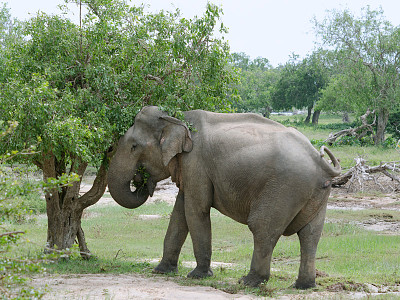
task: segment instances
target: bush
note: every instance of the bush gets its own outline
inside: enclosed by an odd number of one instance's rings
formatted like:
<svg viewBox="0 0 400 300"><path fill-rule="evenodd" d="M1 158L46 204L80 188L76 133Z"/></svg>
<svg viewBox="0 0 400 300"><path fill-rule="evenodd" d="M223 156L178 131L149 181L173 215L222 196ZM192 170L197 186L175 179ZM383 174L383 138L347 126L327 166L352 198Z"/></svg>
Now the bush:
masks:
<svg viewBox="0 0 400 300"><path fill-rule="evenodd" d="M28 214L42 214L46 213L46 202L43 196L38 191L34 191L23 198L23 206Z"/></svg>
<svg viewBox="0 0 400 300"><path fill-rule="evenodd" d="M382 144L382 147L387 148L394 148L398 147L398 145L399 139L394 137L395 136L390 136L389 138L388 136Z"/></svg>
<svg viewBox="0 0 400 300"><path fill-rule="evenodd" d="M396 112L389 115L388 123L386 129L388 133L392 134L392 138L393 137L398 140L400 139L400 112Z"/></svg>

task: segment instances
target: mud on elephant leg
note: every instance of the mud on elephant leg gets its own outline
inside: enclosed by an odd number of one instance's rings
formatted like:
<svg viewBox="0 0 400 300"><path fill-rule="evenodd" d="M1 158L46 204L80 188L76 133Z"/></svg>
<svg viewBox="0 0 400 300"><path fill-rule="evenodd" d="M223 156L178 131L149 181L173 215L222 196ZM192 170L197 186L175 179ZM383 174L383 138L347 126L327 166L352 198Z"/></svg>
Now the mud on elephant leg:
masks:
<svg viewBox="0 0 400 300"><path fill-rule="evenodd" d="M293 286L298 289L306 289L315 287L316 285L315 279L316 279L315 257L316 255L317 247L323 228L326 210L326 204L319 212L313 220L305 226L297 233L300 241L301 254L301 258L298 278Z"/></svg>
<svg viewBox="0 0 400 300"><path fill-rule="evenodd" d="M185 215L184 208L184 197L183 192L179 192L177 196L173 211L170 220L167 232L164 241L163 257L161 261L158 266L154 268L153 272L162 274L167 273L173 273L178 271L178 260L182 246L186 239L188 232L188 228Z"/></svg>

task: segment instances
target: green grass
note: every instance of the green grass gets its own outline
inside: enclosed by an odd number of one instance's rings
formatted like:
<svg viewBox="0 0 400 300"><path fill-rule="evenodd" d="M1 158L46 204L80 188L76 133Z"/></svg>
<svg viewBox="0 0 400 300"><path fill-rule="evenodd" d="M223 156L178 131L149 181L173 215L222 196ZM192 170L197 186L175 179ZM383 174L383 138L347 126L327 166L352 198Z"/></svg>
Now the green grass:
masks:
<svg viewBox="0 0 400 300"><path fill-rule="evenodd" d="M128 210L118 206L99 206L88 209L82 223L90 250L96 257L88 261L75 257L47 266L49 272L70 274L89 273L140 273L151 277L151 271L161 258L163 241L172 207L164 202L152 204L146 204L134 210ZM339 282L351 282L392 285L399 281L400 259L400 235L382 235L378 233L366 231L354 223L373 217L388 218L387 214L391 214L393 220L400 220L400 212L375 210L355 211L328 210L327 219L335 222L326 222L317 253L317 269L328 275L317 279L321 290ZM238 279L248 273L253 247L252 235L247 227L232 220L212 210L213 250L212 262L232 263L232 266L222 266L214 268L214 277L200 280L188 280L185 275L192 269L185 263L195 261L189 236L182 249L179 274L172 278L184 284L197 284L215 287L230 292L242 290L252 293L267 296L277 296L281 294L298 292L288 288L296 279L299 266L299 244L297 236L281 237L273 252L271 280L265 285L257 289L245 288L237 283ZM46 219L38 218L34 224L14 224L15 230L28 230L26 237L36 243L18 251L34 253L41 250L46 240ZM143 220L139 216L144 214L161 215L160 219Z"/></svg>
<svg viewBox="0 0 400 300"><path fill-rule="evenodd" d="M140 273L145 276L152 276L151 271L162 257L163 240L168 224L172 206L162 202L146 204L134 210L128 210L118 206L93 206L86 210L82 222L89 248L96 257L88 261L81 260L78 256L73 256L68 260L62 260L47 266L49 272L67 274L92 273ZM400 221L400 211L370 209L356 211L348 210L328 210L327 219L318 250L316 268L326 276L317 278L318 290L324 290L336 285L343 285L350 290L365 289L364 283L393 286L400 283L400 234L387 235L365 230L358 224L372 218L381 220ZM245 288L236 282L249 271L253 246L253 238L248 228L220 214L217 210L212 210L213 262L232 263L214 268L214 277L200 280L191 280L186 278L186 274L192 269L186 264L195 260L189 235L181 251L179 273L171 278L185 285L197 284L215 287L231 293L243 291L259 295L275 297L285 294L296 294L307 293L288 288L296 281L299 265L300 248L297 236L281 237L274 250L272 262L272 274L268 283L256 289ZM361 156L366 159L369 165L377 165L382 161L400 160L400 153L394 149L388 149L381 147L342 146L330 148L340 160L343 168L348 168L354 165L354 157ZM14 250L29 254L41 252L46 241L47 220L40 216L35 219L23 218L11 226L18 230L27 230L26 238L34 242ZM326 124L341 124L341 116L322 114L319 123L323 128L301 125L301 116L275 116L271 117L282 122L288 119L292 122L297 119L296 127L311 139L325 139L332 130L327 128ZM44 200L35 201L39 196L35 195L25 201L34 213L44 213ZM160 215L158 219L143 220L139 215ZM381 299L391 299L391 296L382 296ZM376 197L383 196L377 192Z"/></svg>
<svg viewBox="0 0 400 300"><path fill-rule="evenodd" d="M307 115L303 114L301 115L286 116L282 115L271 115L270 118L271 119L275 121L284 123L287 122L294 123L292 122L300 123L304 122L304 118L305 119ZM338 114L321 113L321 114L319 118L318 124L322 125L331 124L342 123L342 116ZM350 115L350 122L354 121L354 117Z"/></svg>

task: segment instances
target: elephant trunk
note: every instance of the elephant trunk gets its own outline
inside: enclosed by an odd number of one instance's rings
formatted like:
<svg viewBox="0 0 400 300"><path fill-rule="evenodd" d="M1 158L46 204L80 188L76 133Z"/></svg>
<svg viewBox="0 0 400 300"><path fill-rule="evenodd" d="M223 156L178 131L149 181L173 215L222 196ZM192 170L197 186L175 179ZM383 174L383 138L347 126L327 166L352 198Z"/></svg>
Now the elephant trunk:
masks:
<svg viewBox="0 0 400 300"><path fill-rule="evenodd" d="M120 153L117 152L113 158L110 163L109 171L108 176L108 187L111 195L114 200L120 205L126 208L132 209L138 207L144 203L152 193L154 189L154 185L150 178L147 183L142 185L141 187L132 192L131 189L131 180L139 181L136 172L136 165L127 164L121 157ZM129 169L129 165L131 166Z"/></svg>
<svg viewBox="0 0 400 300"><path fill-rule="evenodd" d="M146 186L141 186L143 187L137 189L132 193L130 186L130 181L124 182L118 182L115 180L109 180L108 184L110 193L113 199L120 205L126 208L131 209L136 208L140 206L148 199L149 195L148 190Z"/></svg>

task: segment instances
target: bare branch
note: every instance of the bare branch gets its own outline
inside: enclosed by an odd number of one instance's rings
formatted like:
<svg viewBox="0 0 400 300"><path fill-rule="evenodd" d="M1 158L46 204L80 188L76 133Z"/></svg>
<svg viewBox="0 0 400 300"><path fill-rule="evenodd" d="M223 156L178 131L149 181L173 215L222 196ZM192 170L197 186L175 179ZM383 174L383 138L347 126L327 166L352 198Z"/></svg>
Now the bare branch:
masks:
<svg viewBox="0 0 400 300"><path fill-rule="evenodd" d="M371 111L369 108L366 113L360 117L362 124L361 126L354 128L345 129L335 133L330 133L328 137L324 142L329 143L327 144L331 145L341 136L351 136L359 138L359 139L365 136L368 132L369 131L373 132L373 126L375 125L376 121L376 115L375 115L374 120L371 124L367 124L367 117L371 114L376 114L374 109L371 113Z"/></svg>
<svg viewBox="0 0 400 300"><path fill-rule="evenodd" d="M394 173L400 173L400 167L399 169L400 162L382 162L377 166L370 166L366 165L366 161L361 158L356 158L356 165L351 168L345 173L337 177L332 180L332 185L336 187L338 186L342 186L348 183L358 182L358 183L362 190L364 180L374 180L374 182L382 188L381 184L378 183L375 177L372 176L372 174L381 173L388 177L394 181L398 184L400 184L400 177ZM394 191L398 188L393 188Z"/></svg>

